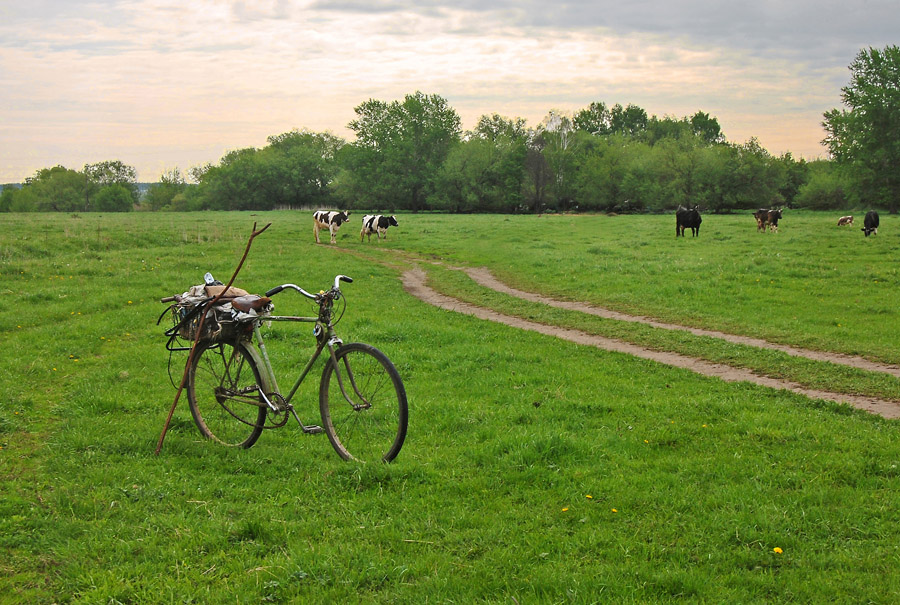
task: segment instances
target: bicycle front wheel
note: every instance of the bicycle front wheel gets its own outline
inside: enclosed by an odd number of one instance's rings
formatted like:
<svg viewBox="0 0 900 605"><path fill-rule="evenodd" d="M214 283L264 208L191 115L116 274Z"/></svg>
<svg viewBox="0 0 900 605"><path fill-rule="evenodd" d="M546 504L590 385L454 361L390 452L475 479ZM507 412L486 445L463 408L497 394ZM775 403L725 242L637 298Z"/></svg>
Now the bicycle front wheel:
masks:
<svg viewBox="0 0 900 605"><path fill-rule="evenodd" d="M187 389L191 413L198 428L205 437L229 446L249 448L257 441L264 427L266 412L265 403L261 395L262 387L259 370L244 343L230 344L199 344L188 374Z"/></svg>
<svg viewBox="0 0 900 605"><path fill-rule="evenodd" d="M330 359L324 369L320 385L320 410L324 429L337 453L344 459L362 462L391 461L397 456L406 438L408 419L408 407L404 385L395 367L383 353L372 346L360 343L353 343L342 346L334 352L336 361Z"/></svg>

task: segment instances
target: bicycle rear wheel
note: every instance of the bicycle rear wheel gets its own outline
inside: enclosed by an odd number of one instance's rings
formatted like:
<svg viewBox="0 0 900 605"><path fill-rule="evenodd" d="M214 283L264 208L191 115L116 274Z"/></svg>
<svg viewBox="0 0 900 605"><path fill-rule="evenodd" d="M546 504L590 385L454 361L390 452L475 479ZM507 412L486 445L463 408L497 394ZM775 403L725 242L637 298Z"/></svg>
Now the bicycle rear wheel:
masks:
<svg viewBox="0 0 900 605"><path fill-rule="evenodd" d="M363 462L390 461L397 456L406 438L408 419L408 405L404 386L395 367L383 353L372 346L360 343L350 343L335 350L336 365L330 358L324 369L320 385L320 410L324 429L333 447L343 459Z"/></svg>
<svg viewBox="0 0 900 605"><path fill-rule="evenodd" d="M249 448L256 442L262 432L265 423L266 407L261 395L262 385L260 374L253 357L249 354L244 343L230 344L205 344L200 343L188 373L187 388L190 410L197 427L205 437L229 446Z"/></svg>

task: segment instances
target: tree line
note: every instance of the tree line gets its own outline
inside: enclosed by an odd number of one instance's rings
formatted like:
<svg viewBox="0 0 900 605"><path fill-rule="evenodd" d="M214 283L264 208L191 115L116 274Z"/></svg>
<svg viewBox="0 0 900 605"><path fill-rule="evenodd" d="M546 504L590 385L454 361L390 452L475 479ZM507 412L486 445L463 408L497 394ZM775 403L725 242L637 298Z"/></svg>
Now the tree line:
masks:
<svg viewBox="0 0 900 605"><path fill-rule="evenodd" d="M137 189L134 169L117 160L88 165L79 172L59 166L38 171L21 189L5 187L0 197L0 211L256 210L327 207L385 212L410 211L533 213L552 211L655 212L696 205L711 213L779 206L825 209L878 206L896 213L900 186L900 82L900 49L862 50L850 68L852 77L841 98L849 109L827 111L823 122L830 159L807 162L788 153L772 156L755 138L743 143L728 142L716 118L701 111L683 118L650 116L639 106L595 102L571 115L553 110L534 128L523 119L484 114L471 131L462 131L460 117L443 97L416 92L396 101L369 100L354 108L356 117L347 125L356 138L350 142L329 133L296 130L268 137L266 146L229 151L218 163L165 172L142 196Z"/></svg>

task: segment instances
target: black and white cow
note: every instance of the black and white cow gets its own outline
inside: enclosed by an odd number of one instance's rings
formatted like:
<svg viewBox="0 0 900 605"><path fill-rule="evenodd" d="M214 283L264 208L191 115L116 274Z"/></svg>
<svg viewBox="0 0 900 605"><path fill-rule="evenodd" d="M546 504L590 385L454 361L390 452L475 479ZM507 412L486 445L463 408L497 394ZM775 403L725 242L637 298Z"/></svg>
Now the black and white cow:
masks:
<svg viewBox="0 0 900 605"><path fill-rule="evenodd" d="M347 211L340 212L336 211L328 211L322 210L314 213L314 232L316 243L320 243L319 234L319 229L327 229L330 233L330 243L336 244L336 234L342 223L347 222L350 213Z"/></svg>
<svg viewBox="0 0 900 605"><path fill-rule="evenodd" d="M386 239L386 232L389 226L399 226L395 216L373 215L365 215L362 220L362 228L360 234L361 242L365 236L368 236L369 242L372 233L376 234L378 241L384 236Z"/></svg>
<svg viewBox="0 0 900 605"><path fill-rule="evenodd" d="M699 230L702 219L699 210L699 205L692 208L686 208L679 205L676 211L676 237L683 236L686 228L691 228L693 237L699 235Z"/></svg>
<svg viewBox="0 0 900 605"><path fill-rule="evenodd" d="M864 218L864 228L861 228L867 238L871 234L877 235L877 229L879 225L879 216L877 212L873 210L867 212Z"/></svg>

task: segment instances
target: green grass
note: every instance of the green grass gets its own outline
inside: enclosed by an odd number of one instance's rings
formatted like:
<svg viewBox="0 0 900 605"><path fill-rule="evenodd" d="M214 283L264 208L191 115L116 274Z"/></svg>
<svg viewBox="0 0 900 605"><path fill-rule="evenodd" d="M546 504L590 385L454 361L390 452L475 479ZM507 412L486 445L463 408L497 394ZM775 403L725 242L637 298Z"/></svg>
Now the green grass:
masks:
<svg viewBox="0 0 900 605"><path fill-rule="evenodd" d="M564 299L591 302L624 312L646 315L671 322L752 336L808 348L862 355L877 360L900 364L900 349L895 345L900 322L895 311L900 269L893 261L900 252L900 217L886 214L878 235L866 239L858 228L838 228L832 214L786 211L778 234L758 234L751 214L705 215L699 237L674 238L674 216L549 215L545 216L401 216L400 232L388 246L458 264L489 266L500 279L518 288Z"/></svg>
<svg viewBox="0 0 900 605"><path fill-rule="evenodd" d="M894 312L876 314L882 332L865 339L869 309L890 308L894 217L886 217L877 239L826 231L827 215L787 215L780 235L757 235L749 217L705 217L701 238L675 242L668 217L485 217L403 216L387 242L360 244L354 229L341 230L338 246L315 246L307 214L6 215L0 245L2 368L0 384L0 603L409 602L635 602L684 600L714 602L893 602L899 599L900 439L897 422L782 391L721 381L432 308L402 292L397 269L367 259L397 260L390 248L461 264L486 265L517 287L678 320L691 308L690 323L830 350L855 350L888 362L900 356L888 337L897 333ZM182 400L159 458L152 454L175 391L168 382L158 298L188 288L208 270L227 281L245 246L253 221L274 225L256 241L239 282L252 292L290 281L310 289L326 287L337 272L351 275L348 312L337 328L344 339L370 342L390 355L404 378L410 401L410 435L397 461L389 466L362 466L341 462L323 435L304 437L293 427L267 432L251 450L235 451L202 441ZM753 247L764 257L782 254L776 284L747 288L765 269L715 277ZM277 326L270 344L280 370L313 343L308 331ZM698 274L683 297L673 296L667 266ZM300 388L300 416L316 423L315 384ZM729 296L742 288L754 293L740 305L780 304L747 317ZM285 294L275 298L278 312L304 312L308 304ZM867 283L860 262L878 276L857 305L847 293ZM558 310L520 309L551 321L582 321ZM839 329L824 318L845 306L847 319ZM835 274L811 269L831 258ZM806 304L817 283L821 305ZM748 363L773 363L743 350ZM770 324L757 321L767 313L782 318ZM847 235L842 248L828 243Z"/></svg>
<svg viewBox="0 0 900 605"><path fill-rule="evenodd" d="M440 292L464 301L493 309L501 313L545 324L580 330L592 334L626 341L659 351L669 351L718 363L750 369L758 374L791 381L804 386L841 393L864 395L900 401L900 381L890 374L863 370L843 365L814 360L760 347L738 344L709 336L698 336L682 330L671 330L634 323L602 318L580 312L564 310L539 303L530 302L477 285L462 272L431 264L425 264L430 284Z"/></svg>

